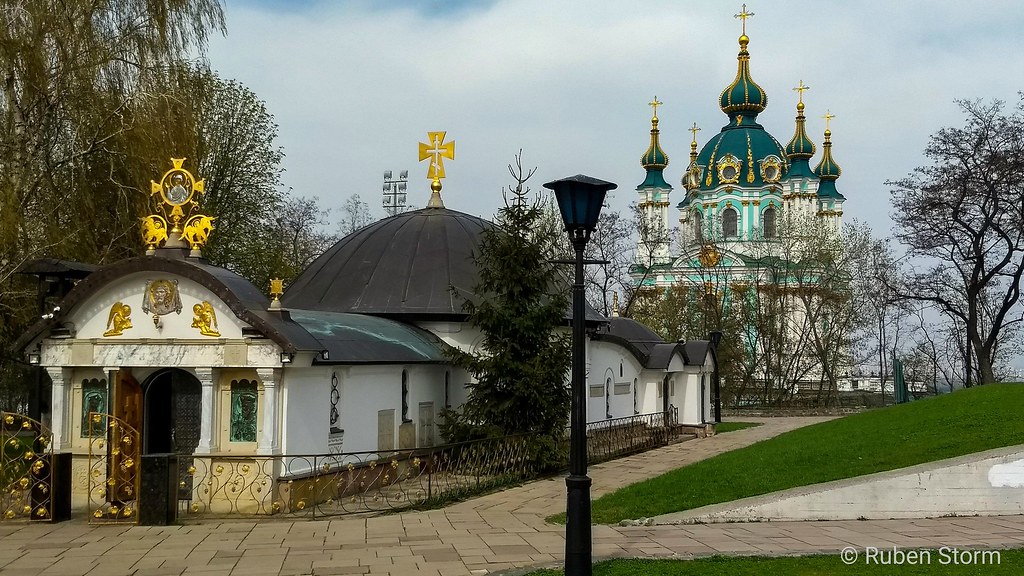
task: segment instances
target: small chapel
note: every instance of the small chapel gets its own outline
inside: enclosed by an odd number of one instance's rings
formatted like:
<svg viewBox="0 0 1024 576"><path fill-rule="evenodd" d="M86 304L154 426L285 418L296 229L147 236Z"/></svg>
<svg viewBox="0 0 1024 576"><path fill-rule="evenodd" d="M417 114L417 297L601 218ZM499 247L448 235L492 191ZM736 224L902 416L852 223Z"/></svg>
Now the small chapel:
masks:
<svg viewBox="0 0 1024 576"><path fill-rule="evenodd" d="M240 276L203 258L202 247L216 229L215 215L201 214L204 181L189 171L185 159L172 159L172 167L150 186L155 211L141 220L146 253L99 268L78 281L51 314L44 315L19 341L19 349L43 369L50 380L50 412L43 417L52 430L54 453L71 453L74 492L88 490L89 458L99 445L90 414L108 414L138 432L141 454L173 453L217 464L218 456L281 456L390 451L443 444L436 427L441 410L462 404L474 382L467 372L448 360L447 348L474 349L482 337L461 307L462 297L472 297L479 278L475 261L485 231L496 227L488 221L444 206L441 182L434 170L427 207L384 218L347 235L317 258L287 288L275 281L267 293ZM674 422L703 428L713 421L715 352L709 341L665 342L644 325L626 318L608 318L587 310L587 421L603 421L656 412L672 413ZM444 132L437 132L423 146L434 165L454 156L454 142L444 143Z"/></svg>

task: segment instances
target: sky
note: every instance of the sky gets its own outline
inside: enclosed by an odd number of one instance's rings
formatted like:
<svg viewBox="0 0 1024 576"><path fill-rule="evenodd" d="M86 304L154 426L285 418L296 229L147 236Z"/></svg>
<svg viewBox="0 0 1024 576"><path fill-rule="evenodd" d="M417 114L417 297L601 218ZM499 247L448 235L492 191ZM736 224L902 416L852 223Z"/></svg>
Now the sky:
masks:
<svg viewBox="0 0 1024 576"><path fill-rule="evenodd" d="M639 161L650 140L651 100L657 95L662 147L671 159L665 177L673 186L672 223L679 217L674 204L684 196L679 180L688 162L691 125L696 121L700 146L728 122L718 106L719 95L736 75L741 2L564 0L416 1L226 0L227 36L212 39L206 55L214 71L245 84L266 102L279 127L278 143L285 151L283 182L298 195L316 197L335 213L349 195L358 194L380 218L383 171L409 170L409 206L423 207L430 197L427 163L418 163L418 143L427 141L427 131L445 131L456 144L455 161L447 161L442 197L448 208L490 218L502 204L502 188L512 182L507 166L521 148L524 166L538 169L528 185L537 192L543 183L580 173L617 183L609 209L626 211L645 175ZM836 186L846 196L845 217L868 222L881 237L891 230L888 180L899 179L926 161L922 154L930 133L964 123L955 99L1003 100L1012 108L1024 87L1024 67L1014 53L1024 18L1019 1L885 0L753 0L747 3L752 76L768 95L768 107L757 120L785 146L793 134L798 81L804 81L808 133L818 148L812 166L820 159L825 110L832 112L833 157L844 171Z"/></svg>

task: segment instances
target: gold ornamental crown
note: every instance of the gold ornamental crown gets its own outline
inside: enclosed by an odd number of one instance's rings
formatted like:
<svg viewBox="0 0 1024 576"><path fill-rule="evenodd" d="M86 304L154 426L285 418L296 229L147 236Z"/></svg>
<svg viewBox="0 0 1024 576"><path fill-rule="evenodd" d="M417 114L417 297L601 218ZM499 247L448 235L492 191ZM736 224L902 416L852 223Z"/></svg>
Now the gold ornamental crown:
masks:
<svg viewBox="0 0 1024 576"><path fill-rule="evenodd" d="M212 230L215 218L199 213L199 196L205 195L205 182L201 179L197 179L187 170L182 167L186 158L171 158L172 168L163 174L160 182L151 181L150 198L159 214L150 214L142 219L142 234L149 253L161 246L171 248L184 247L186 242L192 250L192 256L199 256L201 248L205 245Z"/></svg>

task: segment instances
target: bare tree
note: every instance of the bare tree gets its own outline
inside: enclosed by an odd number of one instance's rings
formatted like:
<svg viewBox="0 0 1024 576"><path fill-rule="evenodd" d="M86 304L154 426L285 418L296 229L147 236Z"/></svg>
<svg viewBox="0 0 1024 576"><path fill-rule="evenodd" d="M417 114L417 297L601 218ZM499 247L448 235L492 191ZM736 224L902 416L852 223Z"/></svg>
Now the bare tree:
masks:
<svg viewBox="0 0 1024 576"><path fill-rule="evenodd" d="M345 236L371 223L373 219L370 213L367 203L361 200L359 194L353 194L347 198L340 208L340 213L338 229L341 235Z"/></svg>
<svg viewBox="0 0 1024 576"><path fill-rule="evenodd" d="M1024 96L1011 113L1003 113L1004 103L959 102L967 120L963 128L942 128L932 136L924 153L933 164L915 169L908 177L891 182L897 239L907 247L909 280L896 288L902 298L935 304L942 314L964 328L967 362L975 365L980 384L996 381L996 367L1000 361L1000 335L1022 321L1019 303L1021 277L1024 273L1024 133L1019 129L1024 122ZM967 370L967 384L974 382L973 369Z"/></svg>

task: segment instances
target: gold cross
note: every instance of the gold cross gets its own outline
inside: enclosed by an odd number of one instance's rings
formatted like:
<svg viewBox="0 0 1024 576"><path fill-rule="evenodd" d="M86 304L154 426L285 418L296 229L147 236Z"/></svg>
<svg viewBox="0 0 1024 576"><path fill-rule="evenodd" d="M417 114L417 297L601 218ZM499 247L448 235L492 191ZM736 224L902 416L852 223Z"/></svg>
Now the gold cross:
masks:
<svg viewBox="0 0 1024 576"><path fill-rule="evenodd" d="M697 132L701 131L701 127L700 129L695 122L694 122L692 126L689 130L693 135L693 143L696 143L696 138Z"/></svg>
<svg viewBox="0 0 1024 576"><path fill-rule="evenodd" d="M652 102L651 102L647 104L653 108L653 117L657 119L657 108L659 105L663 105L663 102L659 101L658 102L657 96L654 96L654 98Z"/></svg>
<svg viewBox="0 0 1024 576"><path fill-rule="evenodd" d="M419 143L419 162L430 158L430 166L426 177L436 182L445 177L443 159L454 160L455 150L455 141L444 143L446 132L442 131L437 132L428 132L428 137L429 143Z"/></svg>
<svg viewBox="0 0 1024 576"><path fill-rule="evenodd" d="M745 35L745 22L747 18L751 17L755 14L751 12L747 12L745 2L742 6L742 12L733 16L741 19L742 23L742 34Z"/></svg>
<svg viewBox="0 0 1024 576"><path fill-rule="evenodd" d="M830 120L836 117L836 116L832 114L827 110L825 116L824 114L821 118L825 119L826 123L826 131L830 130L829 129L829 126Z"/></svg>
<svg viewBox="0 0 1024 576"><path fill-rule="evenodd" d="M802 103L802 98L803 92L810 89L810 87L803 84L802 78L799 83L798 87L791 89L799 93L799 102Z"/></svg>

